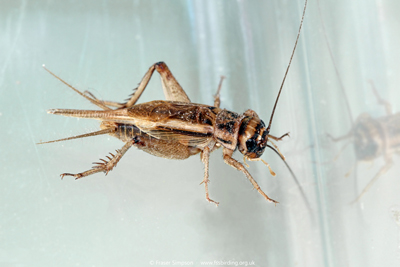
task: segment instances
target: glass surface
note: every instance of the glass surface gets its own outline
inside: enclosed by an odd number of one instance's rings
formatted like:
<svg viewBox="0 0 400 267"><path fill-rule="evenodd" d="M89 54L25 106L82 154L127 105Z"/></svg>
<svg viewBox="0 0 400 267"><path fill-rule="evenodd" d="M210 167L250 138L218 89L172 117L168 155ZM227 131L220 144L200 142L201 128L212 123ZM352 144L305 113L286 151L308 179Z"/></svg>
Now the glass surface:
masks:
<svg viewBox="0 0 400 267"><path fill-rule="evenodd" d="M122 266L174 265L245 266L332 266L400 266L400 209L398 149L393 143L400 137L381 137L383 152L367 163L354 155L355 139L334 142L327 136L340 137L349 133L355 120L365 112L374 118L387 117L384 107L377 102L369 81L373 81L381 97L391 103L394 113L399 114L400 96L399 16L399 1L310 1L298 46L272 123L271 134L278 136L290 131L290 137L277 143L297 177L306 200L282 160L270 149L262 156L277 174L274 178L262 162L251 162L249 170L264 191L279 202L275 207L256 192L244 175L223 163L222 148L212 153L210 160L210 197L220 203L218 208L206 201L203 184L204 167L198 155L181 162L155 157L132 148L109 175L97 174L75 182L71 177L59 178L62 172L77 173L91 168L92 163L123 146L122 142L107 135L42 145L36 143L98 130L98 121L61 117L45 113L50 108L98 109L42 69L42 64L81 91L90 90L96 97L107 100L122 101L128 97L151 65L160 61L165 61L193 102L211 105L221 76L226 76L221 93L221 107L240 113L253 108L267 124L294 45L304 1L198 1L0 1L0 176L1 180L0 225L0 266ZM156 72L139 102L165 98ZM373 177L391 158L394 165L375 182L359 201L352 203ZM242 162L242 155L235 151L234 157ZM395 123L386 128L396 133Z"/></svg>

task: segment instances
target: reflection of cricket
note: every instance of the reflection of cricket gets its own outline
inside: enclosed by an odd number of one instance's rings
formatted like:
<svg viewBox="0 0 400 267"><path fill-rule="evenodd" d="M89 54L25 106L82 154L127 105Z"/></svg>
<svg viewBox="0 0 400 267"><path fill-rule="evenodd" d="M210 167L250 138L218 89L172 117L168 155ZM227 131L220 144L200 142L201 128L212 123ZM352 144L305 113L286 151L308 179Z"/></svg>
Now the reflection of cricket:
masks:
<svg viewBox="0 0 400 267"><path fill-rule="evenodd" d="M354 145L354 149L357 161L370 161L382 156L384 157L385 163L358 196L354 202L358 201L369 189L375 181L389 169L393 165L392 158L393 154L400 152L400 113L393 114L390 103L382 99L379 95L372 81L370 81L374 93L377 98L379 104L384 105L386 112L386 116L375 118L366 113L360 115L353 124L352 128L348 134L338 138L331 138L335 141L339 141L344 139L351 138Z"/></svg>
<svg viewBox="0 0 400 267"><path fill-rule="evenodd" d="M353 142L357 163L361 161L371 161L381 156L384 157L385 163L353 202L357 202L369 189L377 179L385 173L393 164L392 159L393 154L400 152L400 113L393 114L391 104L380 97L372 81L369 81L372 87L373 92L377 99L378 103L384 106L386 110L386 116L375 118L366 113L359 115L355 121L354 121L347 98L345 97L346 107L351 118L352 128L347 134L338 138L334 138L328 135L335 142L347 139L352 139L345 147L351 142ZM330 47L323 20L321 13L320 6L318 0L318 7L324 34L330 56L343 93L346 96L346 93Z"/></svg>

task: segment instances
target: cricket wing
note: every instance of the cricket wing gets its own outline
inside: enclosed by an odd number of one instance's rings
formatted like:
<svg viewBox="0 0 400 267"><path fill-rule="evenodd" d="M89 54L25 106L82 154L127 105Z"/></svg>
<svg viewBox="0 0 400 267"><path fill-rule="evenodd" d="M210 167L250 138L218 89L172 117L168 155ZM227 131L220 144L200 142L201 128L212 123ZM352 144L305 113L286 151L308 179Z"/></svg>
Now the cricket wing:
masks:
<svg viewBox="0 0 400 267"><path fill-rule="evenodd" d="M209 143L213 138L215 115L214 109L204 108L203 105L179 102L159 101L154 101L136 105L130 108L103 111L87 110L61 109L53 109L48 111L48 113L72 117L95 119L124 124L134 125L142 131L155 138L165 140L174 140L185 145L198 147L202 147Z"/></svg>
<svg viewBox="0 0 400 267"><path fill-rule="evenodd" d="M169 101L154 101L136 105L129 109L130 116L135 118L135 125L143 131L152 136L159 139L170 140L176 140L184 144L196 146L201 146L209 142L213 137L216 115L219 110L214 110L217 108L199 104Z"/></svg>
<svg viewBox="0 0 400 267"><path fill-rule="evenodd" d="M167 129L169 128L157 127L152 129L141 126L140 129L147 134L157 139L165 140L170 141L176 141L184 145L196 147L203 147L207 145L214 137L210 134L202 134L194 132L189 131L177 130Z"/></svg>

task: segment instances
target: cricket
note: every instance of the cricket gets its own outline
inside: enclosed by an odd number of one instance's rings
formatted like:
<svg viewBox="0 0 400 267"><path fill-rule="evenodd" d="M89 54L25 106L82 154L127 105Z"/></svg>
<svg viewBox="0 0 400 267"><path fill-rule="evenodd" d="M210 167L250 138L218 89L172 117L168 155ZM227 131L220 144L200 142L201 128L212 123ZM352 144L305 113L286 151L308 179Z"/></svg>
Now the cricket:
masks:
<svg viewBox="0 0 400 267"><path fill-rule="evenodd" d="M268 167L271 175L275 175L268 163L260 158L267 147L273 150L284 160L286 160L273 141L281 141L288 133L278 137L270 134L272 122L276 107L296 49L304 19L307 4L306 0L294 47L267 126L254 110L249 109L242 114L237 113L220 108L220 93L223 78L221 78L214 100L214 106L192 103L186 93L177 81L168 67L164 62L155 63L150 67L129 99L122 103L110 101L104 101L97 98L90 92L82 92L72 86L43 66L46 71L93 104L102 110L50 109L47 113L71 117L101 120L100 130L76 136L40 143L41 144L56 142L107 134L119 139L125 143L122 147L94 164L92 168L86 171L78 173L63 173L60 177L71 176L78 179L100 172L107 174L112 170L131 147L135 147L154 156L170 159L182 160L194 155L198 154L205 167L204 178L200 184L204 184L206 200L211 203L220 204L210 198L208 189L209 177L209 154L222 146L223 162L244 174L254 187L266 200L276 204L278 202L267 195L261 188L245 167L247 161L261 161ZM137 103L152 76L155 70L160 74L165 100L156 100L145 103ZM231 157L237 149L243 154L244 164Z"/></svg>

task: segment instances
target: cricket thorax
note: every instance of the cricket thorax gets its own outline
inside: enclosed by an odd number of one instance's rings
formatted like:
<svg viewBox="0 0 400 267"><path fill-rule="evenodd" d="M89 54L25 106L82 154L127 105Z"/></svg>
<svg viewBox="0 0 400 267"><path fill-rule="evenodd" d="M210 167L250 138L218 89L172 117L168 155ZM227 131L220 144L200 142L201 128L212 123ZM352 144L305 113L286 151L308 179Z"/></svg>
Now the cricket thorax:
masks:
<svg viewBox="0 0 400 267"><path fill-rule="evenodd" d="M244 116L234 112L229 111L224 109L217 114L214 132L214 136L219 144L227 148L232 150L236 149L238 141L239 130L241 122Z"/></svg>

